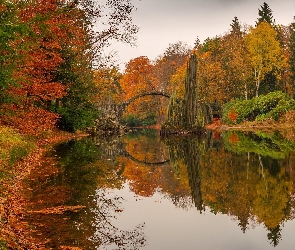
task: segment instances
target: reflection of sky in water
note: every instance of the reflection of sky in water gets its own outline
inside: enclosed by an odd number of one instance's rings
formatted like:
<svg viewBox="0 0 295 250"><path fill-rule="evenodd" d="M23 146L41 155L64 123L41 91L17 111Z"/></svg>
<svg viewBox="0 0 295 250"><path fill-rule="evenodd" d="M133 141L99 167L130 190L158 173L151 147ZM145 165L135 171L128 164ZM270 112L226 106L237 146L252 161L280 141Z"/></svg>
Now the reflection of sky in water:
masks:
<svg viewBox="0 0 295 250"><path fill-rule="evenodd" d="M233 249L244 250L289 249L294 249L295 243L295 239L294 235L295 229L295 221L289 221L285 223L281 233L282 239L275 248L271 245L267 238L267 231L262 225L258 225L254 228L247 229L244 235L238 225L238 221L227 215L219 214L215 215L208 209L202 214L195 208L184 210L176 207L159 192L157 192L151 197L143 197L136 195L129 190L128 183L120 190L109 190L108 198L116 196L123 197L124 200L122 204L123 212L117 214L117 219L114 219L113 225L123 230L131 230L138 224L145 223L144 233L147 239L147 245L141 249L160 250L180 250L201 249L228 250ZM115 249L110 246L105 249Z"/></svg>

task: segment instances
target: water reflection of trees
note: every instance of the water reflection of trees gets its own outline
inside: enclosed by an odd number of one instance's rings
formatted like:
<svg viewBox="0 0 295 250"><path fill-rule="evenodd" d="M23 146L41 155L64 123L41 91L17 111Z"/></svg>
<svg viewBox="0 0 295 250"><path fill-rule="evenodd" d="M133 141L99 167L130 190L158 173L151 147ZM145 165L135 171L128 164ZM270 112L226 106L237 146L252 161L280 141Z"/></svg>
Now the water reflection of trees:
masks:
<svg viewBox="0 0 295 250"><path fill-rule="evenodd" d="M208 208L214 214L221 213L230 215L237 223L244 233L251 227L261 224L268 230L267 238L273 245L277 245L281 238L281 229L286 221L294 218L295 199L293 183L294 179L293 168L295 161L295 143L282 138L278 133L269 134L265 133L247 133L235 132L225 132L220 135L215 133L200 137L169 137L161 141L157 135L147 132L146 134L134 133L125 136L116 147L117 152L110 155L115 155L112 160L116 161L121 177L128 179L130 188L135 194L146 197L151 196L156 192L160 192L176 206L185 209L195 206L201 212ZM151 166L145 162L162 162L161 166L157 165ZM166 159L170 159L170 163L165 163Z"/></svg>
<svg viewBox="0 0 295 250"><path fill-rule="evenodd" d="M125 249L126 245L130 249L137 249L145 243L145 237L142 224L131 230L121 230L113 225L114 221L109 220L119 209L123 210L125 208L120 207L120 197L113 200L106 199L103 190L97 192L98 186L113 187L121 187L124 181L119 172L119 162L106 159L102 156L100 148L90 139L77 141L71 141L57 146L43 161L41 169L46 170L46 172L32 172L26 183L28 192L26 196L28 200L28 210L33 212L28 214L24 219L32 228L32 237L42 239L45 247L52 249L57 249L63 246L80 247L83 249L94 249L115 244L117 249ZM49 207L51 212L58 207L67 207L80 205L83 209L78 212L71 211L67 211L61 214L55 213L44 213Z"/></svg>
<svg viewBox="0 0 295 250"><path fill-rule="evenodd" d="M211 137L203 138L186 138L188 137L167 139L165 141L169 149L171 164L176 173L181 161L186 165L188 172L189 185L192 191L192 196L196 207L201 211L207 206L213 214L220 213L227 214L236 219L243 232L252 226L259 224L263 224L268 230L267 237L275 247L281 238L281 229L285 221L294 218L294 176L292 170L292 166L294 166L295 154L294 155L295 143L281 138L279 134L275 133L271 135L263 133L249 135L238 132L227 132L221 135L224 141L225 148L219 146L222 145L213 141Z"/></svg>
<svg viewBox="0 0 295 250"><path fill-rule="evenodd" d="M170 162L167 148L155 130L145 130L145 132L136 133L136 132L129 134L123 138L124 146L129 155L122 155L119 159L120 163L124 166L123 176L129 180L129 184L131 191L138 195L147 197L151 196L156 192L160 192L176 206L186 209L191 207L191 201L190 190L187 177L188 175L186 165L182 162L180 162L179 167L171 172ZM157 163L155 164L145 164L150 163ZM135 157L137 161L133 161Z"/></svg>
<svg viewBox="0 0 295 250"><path fill-rule="evenodd" d="M27 218L36 231L35 235L41 234L49 239L45 245L54 248L62 245L81 246L85 249L94 249L98 246L114 246L118 249L137 249L145 244L144 225L140 224L131 230L126 231L116 227L114 217L125 209L120 197L109 199L106 193L108 189L116 188L120 189L127 179L134 194L147 197L159 191L176 206L185 209L195 206L201 212L208 208L212 213L221 213L230 215L235 219L243 232L258 224L264 225L268 231L267 237L273 245L277 245L282 237L281 230L285 221L294 219L295 202L293 166L295 162L294 143L283 139L279 134L245 134L238 132L227 132L219 136L188 137L166 138L162 141L156 133L147 131L145 134L133 133L121 138L116 137L98 138L70 142L57 146L54 151L43 164L45 169L52 168L48 173L32 173L28 185L30 210L38 210L49 207L82 205L87 207L77 213L68 212L61 215L53 214L35 214ZM162 165L145 164L154 162Z"/></svg>
<svg viewBox="0 0 295 250"><path fill-rule="evenodd" d="M201 188L201 179L199 173L199 167L200 155L199 142L198 138L180 137L168 140L166 137L165 143L168 147L169 155L171 161L171 165L175 173L181 178L188 178L188 183L190 187L192 200L199 211L203 211L203 207L202 196L200 186ZM180 176L180 169L183 168L183 164L187 169L187 176L189 177Z"/></svg>

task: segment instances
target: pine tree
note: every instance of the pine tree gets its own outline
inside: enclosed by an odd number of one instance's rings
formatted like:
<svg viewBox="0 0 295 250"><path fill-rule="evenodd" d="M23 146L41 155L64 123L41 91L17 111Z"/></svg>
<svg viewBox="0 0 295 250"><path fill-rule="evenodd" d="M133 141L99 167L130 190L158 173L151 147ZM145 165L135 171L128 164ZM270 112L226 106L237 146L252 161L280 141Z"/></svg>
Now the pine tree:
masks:
<svg viewBox="0 0 295 250"><path fill-rule="evenodd" d="M261 9L258 9L258 13L259 17L257 22L256 23L256 27L259 23L263 22L266 22L273 26L275 25L275 19L273 19L272 11L269 6L265 1L261 7L260 5Z"/></svg>
<svg viewBox="0 0 295 250"><path fill-rule="evenodd" d="M279 36L277 29L276 30L275 20L273 17L273 12L270 8L268 4L265 1L259 10L258 8L258 15L259 15L257 23L256 21L256 26L257 26L262 22L266 22L270 24L276 31L277 32L277 36ZM271 71L266 74L264 78L261 82L261 89L262 93L268 93L274 91L276 88L276 84L277 78L274 73L274 72Z"/></svg>
<svg viewBox="0 0 295 250"><path fill-rule="evenodd" d="M230 33L234 35L241 35L242 31L241 33L241 26L239 21L237 17L235 16L230 25L232 29L231 29Z"/></svg>

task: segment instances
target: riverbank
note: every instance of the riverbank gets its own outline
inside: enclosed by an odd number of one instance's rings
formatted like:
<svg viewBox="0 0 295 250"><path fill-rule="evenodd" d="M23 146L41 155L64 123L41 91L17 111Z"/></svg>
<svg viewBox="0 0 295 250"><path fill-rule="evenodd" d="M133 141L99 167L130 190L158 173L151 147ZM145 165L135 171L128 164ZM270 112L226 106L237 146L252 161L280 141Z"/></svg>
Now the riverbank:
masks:
<svg viewBox="0 0 295 250"><path fill-rule="evenodd" d="M269 119L262 121L246 121L242 123L235 125L228 125L221 122L223 121L216 119L212 124L208 124L205 129L212 130L220 131L232 130L236 130L248 132L255 132L259 131L262 132L273 133L274 131L278 131L282 136L289 140L294 141L295 141L295 113L293 112L289 112L277 121L271 120L273 119Z"/></svg>
<svg viewBox="0 0 295 250"><path fill-rule="evenodd" d="M0 207L0 249L42 249L42 242L38 242L34 239L30 238L29 233L30 226L23 222L22 219L25 213L26 201L23 195L24 191L23 180L29 175L32 170L41 166L43 154L54 144L77 138L88 136L88 134L80 133L73 134L57 130L48 132L44 135L37 138L28 136L22 135L11 129L2 126L1 128L0 149L1 149L0 154L0 182L1 186Z"/></svg>

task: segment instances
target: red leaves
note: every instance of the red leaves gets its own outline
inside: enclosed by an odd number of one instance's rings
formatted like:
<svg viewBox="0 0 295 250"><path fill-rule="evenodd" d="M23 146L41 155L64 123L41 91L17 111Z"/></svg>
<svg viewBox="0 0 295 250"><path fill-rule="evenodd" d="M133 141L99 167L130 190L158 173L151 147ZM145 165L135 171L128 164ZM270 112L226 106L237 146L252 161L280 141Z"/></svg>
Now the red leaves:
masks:
<svg viewBox="0 0 295 250"><path fill-rule="evenodd" d="M228 117L232 122L236 122L238 115L238 114L235 110L234 108L231 108L230 112L228 113Z"/></svg>
<svg viewBox="0 0 295 250"><path fill-rule="evenodd" d="M44 109L32 106L25 109L22 107L15 108L13 104L10 108L18 110L14 112L13 111L13 115L7 115L3 117L3 121L7 124L12 126L17 129L22 133L34 135L38 136L39 135L46 131L51 130L55 127L55 125L58 115Z"/></svg>
<svg viewBox="0 0 295 250"><path fill-rule="evenodd" d="M67 94L67 87L65 81L61 80L60 74L61 66L65 62L63 49L68 50L79 57L84 55L89 31L85 28L84 21L80 18L83 13L79 8L67 8L67 1L36 0L27 2L20 7L18 11L18 20L26 29L12 45L17 55L18 53L16 67L13 73L13 79L17 84L10 86L6 93L14 102L13 106L7 105L2 105L2 109L6 115L3 118L3 122L18 129L24 133L30 133L37 135L48 129L52 129L57 119L57 115L50 112L50 104L63 97ZM70 66L73 71L76 66L81 71L81 64L74 64Z"/></svg>
<svg viewBox="0 0 295 250"><path fill-rule="evenodd" d="M32 96L33 97L35 96L44 100L50 100L63 97L66 93L65 89L67 88L59 83L53 82L44 84L37 83L27 86L27 95L28 97Z"/></svg>
<svg viewBox="0 0 295 250"><path fill-rule="evenodd" d="M237 134L236 133L232 133L229 138L230 139L228 139L230 143L234 145L238 143L240 140Z"/></svg>

